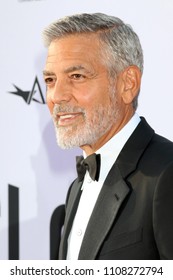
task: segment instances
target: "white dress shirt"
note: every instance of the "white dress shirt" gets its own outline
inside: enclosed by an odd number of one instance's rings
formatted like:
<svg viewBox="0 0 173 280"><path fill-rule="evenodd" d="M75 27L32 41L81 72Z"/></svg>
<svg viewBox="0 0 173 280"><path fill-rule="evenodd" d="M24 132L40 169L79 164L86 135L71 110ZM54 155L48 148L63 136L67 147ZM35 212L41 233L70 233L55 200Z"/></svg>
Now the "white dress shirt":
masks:
<svg viewBox="0 0 173 280"><path fill-rule="evenodd" d="M85 232L86 228L94 207L99 194L105 180L112 166L116 160L119 154L126 142L133 132L137 126L140 121L139 116L135 113L129 122L114 136L103 146L98 150L97 149L97 154L101 154L101 161L100 174L98 182L91 179L88 172L86 172L83 183L82 188L82 192L80 200L76 214L73 223L71 231L68 238L68 247L66 260L77 260L81 245ZM84 152L84 158L86 155Z"/></svg>

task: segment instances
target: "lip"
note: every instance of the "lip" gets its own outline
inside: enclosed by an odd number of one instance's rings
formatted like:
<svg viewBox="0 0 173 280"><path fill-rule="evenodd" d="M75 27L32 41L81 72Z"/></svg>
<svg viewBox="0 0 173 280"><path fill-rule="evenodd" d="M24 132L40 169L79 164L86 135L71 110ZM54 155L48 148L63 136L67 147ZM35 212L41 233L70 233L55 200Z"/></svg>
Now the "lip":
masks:
<svg viewBox="0 0 173 280"><path fill-rule="evenodd" d="M79 116L81 116L81 112L79 113L58 113L57 116L58 126L64 126L69 125L74 123Z"/></svg>

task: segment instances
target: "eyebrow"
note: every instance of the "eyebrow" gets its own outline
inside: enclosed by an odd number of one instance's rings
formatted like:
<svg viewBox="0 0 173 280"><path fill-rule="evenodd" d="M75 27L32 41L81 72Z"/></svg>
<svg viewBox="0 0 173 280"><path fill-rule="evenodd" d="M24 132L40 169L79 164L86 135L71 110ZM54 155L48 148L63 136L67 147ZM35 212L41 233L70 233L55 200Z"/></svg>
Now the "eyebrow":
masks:
<svg viewBox="0 0 173 280"><path fill-rule="evenodd" d="M74 71L85 70L85 72L89 73L91 72L84 67L85 66L79 65L73 65L75 66L71 66L64 70L64 73L68 73L67 74ZM43 75L46 76L55 76L56 74L54 72L46 70L43 70Z"/></svg>
<svg viewBox="0 0 173 280"><path fill-rule="evenodd" d="M76 65L69 67L67 69L66 68L64 72L67 73L68 73L78 70L86 70L86 68L84 66L80 65Z"/></svg>
<svg viewBox="0 0 173 280"><path fill-rule="evenodd" d="M43 73L44 76L55 76L55 73L50 71L44 70Z"/></svg>

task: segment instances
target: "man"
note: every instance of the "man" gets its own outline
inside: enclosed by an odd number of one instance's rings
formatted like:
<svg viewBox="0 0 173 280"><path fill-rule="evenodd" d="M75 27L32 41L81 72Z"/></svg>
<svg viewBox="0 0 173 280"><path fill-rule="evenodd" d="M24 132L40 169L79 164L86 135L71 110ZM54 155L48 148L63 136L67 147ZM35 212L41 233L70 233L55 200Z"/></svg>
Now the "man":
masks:
<svg viewBox="0 0 173 280"><path fill-rule="evenodd" d="M136 114L137 100L139 94L143 67L143 56L139 39L130 26L123 23L120 19L102 14L84 14L67 17L56 22L47 27L44 32L44 40L48 50L48 55L44 72L44 77L47 88L47 101L55 126L58 144L63 148L81 147L85 159L77 162L79 176L72 184L67 197L65 221L59 252L59 259L105 259L109 260L122 259L173 259L173 144L168 140L156 134L144 119ZM92 169L92 158L95 154L94 163L98 163L100 169ZM82 175L82 173L86 168L86 173Z"/></svg>

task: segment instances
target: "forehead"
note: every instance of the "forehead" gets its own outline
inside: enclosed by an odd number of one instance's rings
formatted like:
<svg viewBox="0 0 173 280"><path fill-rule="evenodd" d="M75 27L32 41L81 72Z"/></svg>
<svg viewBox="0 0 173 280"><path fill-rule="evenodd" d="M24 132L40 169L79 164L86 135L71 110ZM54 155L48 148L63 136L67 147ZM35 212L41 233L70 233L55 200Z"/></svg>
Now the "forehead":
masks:
<svg viewBox="0 0 173 280"><path fill-rule="evenodd" d="M47 63L52 63L56 62L61 63L62 61L71 60L86 60L90 61L95 60L100 60L101 56L100 42L98 38L95 34L83 34L79 35L71 35L52 41L48 49Z"/></svg>
<svg viewBox="0 0 173 280"><path fill-rule="evenodd" d="M89 45L91 46L91 45L95 48L99 48L100 42L99 38L97 34L92 34L88 33L84 34L83 33L81 34L75 34L67 35L61 38L58 38L52 41L50 45L49 50L51 49L53 45L59 47L63 46L64 48L68 48L69 44L72 49L74 47L77 48L77 45L79 49Z"/></svg>

